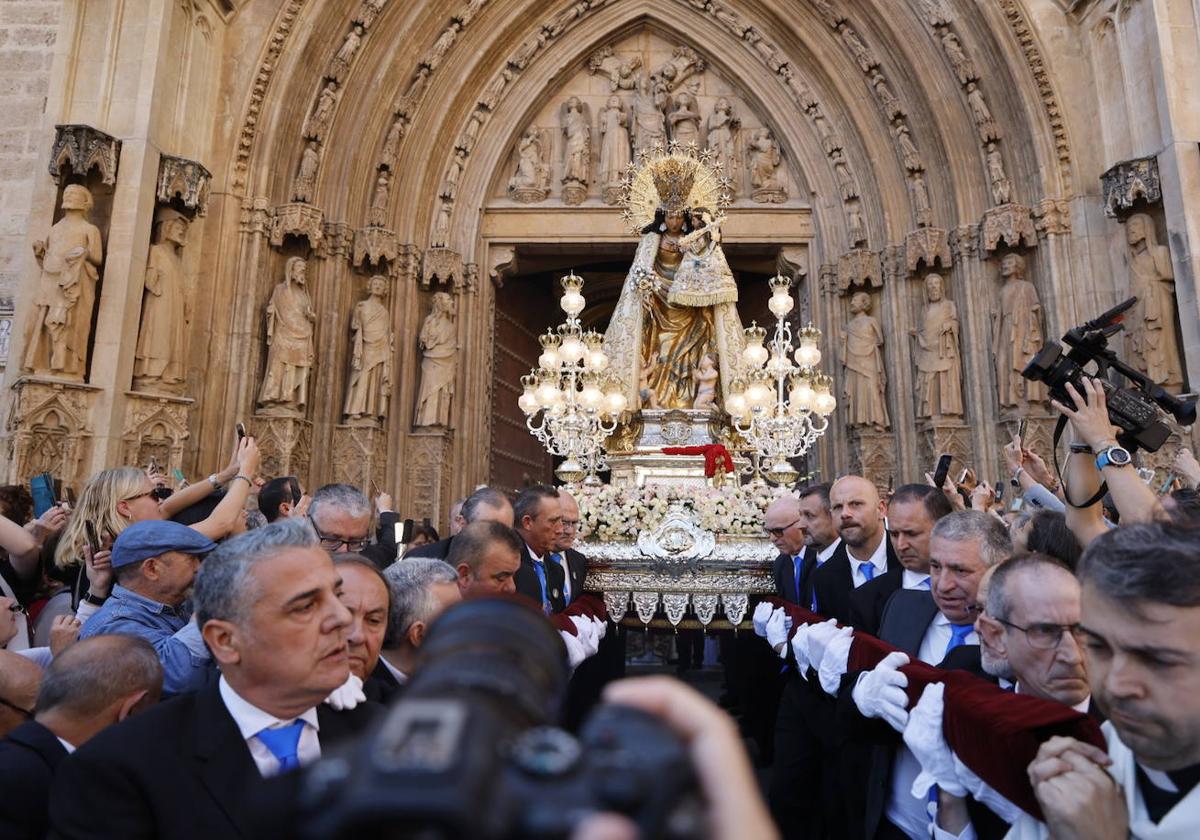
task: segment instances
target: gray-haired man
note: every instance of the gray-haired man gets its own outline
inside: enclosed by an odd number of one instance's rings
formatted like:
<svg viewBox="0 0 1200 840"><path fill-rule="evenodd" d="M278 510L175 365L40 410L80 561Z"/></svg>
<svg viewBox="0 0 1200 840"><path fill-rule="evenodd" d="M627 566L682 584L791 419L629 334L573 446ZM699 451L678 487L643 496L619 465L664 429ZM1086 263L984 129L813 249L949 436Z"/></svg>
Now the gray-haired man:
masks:
<svg viewBox="0 0 1200 840"><path fill-rule="evenodd" d="M429 558L405 558L384 571L390 587L390 606L387 631L380 661L392 679L394 689L383 699L387 699L408 679L413 667L417 650L421 645L429 626L441 612L462 599L459 587L459 575L455 569L443 561Z"/></svg>

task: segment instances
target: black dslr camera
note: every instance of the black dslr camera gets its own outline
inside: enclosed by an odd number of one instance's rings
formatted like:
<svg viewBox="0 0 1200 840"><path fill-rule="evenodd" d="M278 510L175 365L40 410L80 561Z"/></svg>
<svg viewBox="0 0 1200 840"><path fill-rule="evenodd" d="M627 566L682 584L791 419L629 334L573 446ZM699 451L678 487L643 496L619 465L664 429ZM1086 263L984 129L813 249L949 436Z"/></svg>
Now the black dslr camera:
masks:
<svg viewBox="0 0 1200 840"><path fill-rule="evenodd" d="M1050 341L1033 358L1022 372L1023 378L1046 383L1051 396L1063 404L1076 408L1064 387L1069 382L1081 394L1085 365L1093 361L1096 366L1095 376L1103 386L1110 421L1122 431L1117 436L1119 444L1131 452L1141 449L1150 452L1157 451L1169 437L1170 429L1160 420L1159 409L1171 415L1182 425L1192 425L1196 419L1195 400L1185 401L1169 393L1142 373L1121 362L1108 346L1108 338L1125 328L1121 322L1126 312L1138 301L1134 296L1087 323L1066 332L1062 339L1070 348L1064 357L1060 343ZM1107 379L1110 369L1122 374L1134 387L1115 387Z"/></svg>
<svg viewBox="0 0 1200 840"><path fill-rule="evenodd" d="M568 838L577 824L594 812L617 812L632 818L645 838L698 838L703 835L702 802L685 745L661 721L634 708L603 705L586 721L578 738L549 724L557 714L569 677L562 641L542 615L518 603L487 598L452 607L434 623L420 650L414 676L383 720L352 752L326 759L312 767L302 790L298 825L308 838L409 838L427 840L510 838Z"/></svg>

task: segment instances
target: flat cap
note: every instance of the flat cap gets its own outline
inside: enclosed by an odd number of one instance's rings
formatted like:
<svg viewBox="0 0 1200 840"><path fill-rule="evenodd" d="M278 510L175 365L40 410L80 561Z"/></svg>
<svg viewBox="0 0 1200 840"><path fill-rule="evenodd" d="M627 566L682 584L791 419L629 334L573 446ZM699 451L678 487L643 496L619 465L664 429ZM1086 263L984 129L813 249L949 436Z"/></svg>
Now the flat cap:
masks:
<svg viewBox="0 0 1200 840"><path fill-rule="evenodd" d="M111 562L114 569L175 551L193 555L203 555L215 549L217 544L195 529L169 520L146 520L132 524L117 537L112 549Z"/></svg>

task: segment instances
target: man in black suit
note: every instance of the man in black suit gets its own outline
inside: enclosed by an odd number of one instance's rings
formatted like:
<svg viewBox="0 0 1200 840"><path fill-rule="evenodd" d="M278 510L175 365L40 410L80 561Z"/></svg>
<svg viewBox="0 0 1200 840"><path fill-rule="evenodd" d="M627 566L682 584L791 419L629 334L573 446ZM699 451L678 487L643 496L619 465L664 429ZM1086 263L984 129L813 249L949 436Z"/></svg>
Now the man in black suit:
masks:
<svg viewBox="0 0 1200 840"><path fill-rule="evenodd" d="M906 484L897 489L887 504L886 530L895 556L903 570L901 576L891 575L878 576L854 590L850 597L850 622L856 629L877 636L884 606L893 592L900 588L929 590L929 540L931 531L936 521L952 512L953 508L943 492L931 486L922 484Z"/></svg>
<svg viewBox="0 0 1200 840"><path fill-rule="evenodd" d="M850 595L855 589L878 577L890 576L897 583L901 578L902 568L888 539L885 527L886 506L874 484L861 476L844 476L833 483L830 492L831 514L841 540L841 547L813 575L812 582L817 612L824 616L837 619L840 624L851 624Z"/></svg>
<svg viewBox="0 0 1200 840"><path fill-rule="evenodd" d="M387 702L397 695L412 673L418 651L432 622L446 609L462 600L458 573L444 561L428 558L406 558L386 569L385 574L390 591L390 604L383 650L369 686L373 683L378 699Z"/></svg>
<svg viewBox="0 0 1200 840"><path fill-rule="evenodd" d="M474 491L462 504L459 516L463 521L463 527L476 522L497 522L509 528L513 527L514 521L512 504L506 494L494 488L484 486ZM427 545L414 548L405 555L406 558L431 558L445 560L449 557L456 536L453 532L449 537Z"/></svg>
<svg viewBox="0 0 1200 840"><path fill-rule="evenodd" d="M547 614L560 611L566 607L564 595L565 577L562 567L549 558L562 536L562 510L557 490L548 486L536 485L522 490L513 507L516 530L524 542L520 567L514 578L517 591L541 604Z"/></svg>
<svg viewBox="0 0 1200 840"><path fill-rule="evenodd" d="M388 626L391 596L388 580L372 561L360 554L342 554L333 556L335 567L342 580L341 602L350 611L351 621L347 634L350 673L361 681L362 691L368 700L384 703L389 695L386 677L382 685L375 677L381 673L381 652Z"/></svg>
<svg viewBox="0 0 1200 840"><path fill-rule="evenodd" d="M195 615L204 639L223 676L198 692L169 700L98 735L59 765L50 795L51 836L62 838L172 838L176 840L276 836L287 831L284 819L259 820L259 809L269 796L265 779L313 762L339 740L362 730L378 707L368 703L338 713L321 701L347 681L349 670L347 635L351 615L339 598L340 578L331 560L305 522L288 518L227 541L207 557L194 586Z"/></svg>
<svg viewBox="0 0 1200 840"><path fill-rule="evenodd" d="M998 519L977 511L958 511L942 518L935 524L930 540L931 591L899 589L886 602L878 637L901 650L912 658L938 667L956 647L978 644L970 608L976 604L978 585L986 570L1003 562L1012 551L1006 527ZM875 742L866 777L863 837L879 840L901 840L908 837L928 837L930 828L925 801L912 797L911 787L921 767L899 737L907 717L906 698L897 704L895 669L903 664L895 653L872 671L846 675L839 697L840 719L847 731ZM889 723L890 727L867 722L873 717Z"/></svg>
<svg viewBox="0 0 1200 840"><path fill-rule="evenodd" d="M58 764L72 751L83 745L100 731L157 702L162 690L163 668L153 647L141 638L124 634L98 636L77 642L58 655L47 669L39 690L34 717L17 727L0 744L0 836L10 840L44 838L49 825L48 802L50 784Z"/></svg>
<svg viewBox="0 0 1200 840"><path fill-rule="evenodd" d="M587 572L587 558L573 547L577 538L580 521L579 507L573 496L564 488L559 488L558 492L562 513L562 533L551 556L563 569L565 578L564 600L567 605L585 590Z"/></svg>

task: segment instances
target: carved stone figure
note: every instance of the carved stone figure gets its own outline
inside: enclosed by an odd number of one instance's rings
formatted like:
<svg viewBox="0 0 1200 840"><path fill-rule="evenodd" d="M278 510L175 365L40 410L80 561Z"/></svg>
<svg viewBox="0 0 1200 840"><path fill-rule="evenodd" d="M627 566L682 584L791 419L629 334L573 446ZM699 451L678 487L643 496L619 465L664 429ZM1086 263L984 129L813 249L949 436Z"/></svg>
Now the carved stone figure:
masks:
<svg viewBox="0 0 1200 840"><path fill-rule="evenodd" d="M449 24L422 59L421 63L427 66L432 70L436 70L445 56L453 45L461 28L460 22L452 18Z"/></svg>
<svg viewBox="0 0 1200 840"><path fill-rule="evenodd" d="M973 62L967 57L956 34L951 29L945 29L941 35L941 39L944 51L949 59L961 83L965 85L978 78Z"/></svg>
<svg viewBox="0 0 1200 840"><path fill-rule="evenodd" d="M633 103L633 130L636 152L648 152L656 147L666 147L666 126L663 108L666 98L666 93L654 89L649 75L644 73L640 79Z"/></svg>
<svg viewBox="0 0 1200 840"><path fill-rule="evenodd" d="M855 198L859 193L858 186L849 168L848 162L842 150L838 149L830 156L834 167L834 172L840 187L842 198L848 200Z"/></svg>
<svg viewBox="0 0 1200 840"><path fill-rule="evenodd" d="M315 358L314 327L316 316L307 288L307 267L304 258L292 257L287 260L283 280L275 286L266 309L266 336L268 355L264 380L259 396L259 407L268 413L301 413L307 403L309 374Z"/></svg>
<svg viewBox="0 0 1200 840"><path fill-rule="evenodd" d="M387 222L390 187L388 170L380 169L378 173L373 195L368 215L368 225L375 227L387 227Z"/></svg>
<svg viewBox="0 0 1200 840"><path fill-rule="evenodd" d="M517 169L509 180L508 189L515 200L527 203L542 201L548 196L549 170L545 162L540 133L536 128L530 128L519 141Z"/></svg>
<svg viewBox="0 0 1200 840"><path fill-rule="evenodd" d="M863 426L886 430L890 425L885 401L886 379L883 356L884 336L879 321L870 315L871 299L866 292L857 292L850 299L851 320L841 335L841 360L845 376L845 394L850 426Z"/></svg>
<svg viewBox="0 0 1200 840"><path fill-rule="evenodd" d="M740 119L736 116L733 106L727 98L721 97L716 101L713 112L707 120L707 147L713 154L713 166L733 183L737 157L736 150L737 133L740 129Z"/></svg>
<svg viewBox="0 0 1200 840"><path fill-rule="evenodd" d="M403 117L397 117L391 125L383 145L380 163L390 169L395 169L400 144L406 132L408 123L407 119Z"/></svg>
<svg viewBox="0 0 1200 840"><path fill-rule="evenodd" d="M101 232L87 217L94 203L91 194L84 186L72 184L64 189L61 205L63 217L51 227L46 240L37 240L32 247L39 267L39 277L32 304L35 310L26 347L24 369L39 375L49 375L82 381L86 372L87 349L100 265L104 257Z"/></svg>
<svg viewBox="0 0 1200 840"><path fill-rule="evenodd" d="M443 200L440 205L438 213L435 222L433 235L431 244L436 247L442 247L446 245L448 239L453 207L453 202L450 200Z"/></svg>
<svg viewBox="0 0 1200 840"><path fill-rule="evenodd" d="M508 64L519 70L524 70L533 57L546 43L546 34L539 29L537 33L525 40L508 59Z"/></svg>
<svg viewBox="0 0 1200 840"><path fill-rule="evenodd" d="M813 5L818 14L827 25L836 29L841 22L845 20L845 16L838 10L830 0L811 0L811 5Z"/></svg>
<svg viewBox="0 0 1200 840"><path fill-rule="evenodd" d="M351 317L352 345L351 371L343 413L348 420L374 420L385 416L392 389L392 360L394 353L394 332L391 326L390 314L384 302L388 289L388 279L381 275L374 275L367 282L368 297L356 304Z"/></svg>
<svg viewBox="0 0 1200 840"><path fill-rule="evenodd" d="M924 15L927 22L930 26L948 26L951 22L951 17L944 0L921 0L921 4L924 8Z"/></svg>
<svg viewBox="0 0 1200 840"><path fill-rule="evenodd" d="M641 56L634 55L623 61L615 53L611 46L603 46L589 58L588 67L590 73L606 76L609 80L610 90L614 92L621 90L632 90L636 88L638 79L636 73L642 66Z"/></svg>
<svg viewBox="0 0 1200 840"><path fill-rule="evenodd" d="M494 76L485 88L478 102L490 111L494 109L505 88L514 76L511 68L505 66Z"/></svg>
<svg viewBox="0 0 1200 840"><path fill-rule="evenodd" d="M367 28L371 27L386 4L388 0L365 0L359 14L357 16Z"/></svg>
<svg viewBox="0 0 1200 840"><path fill-rule="evenodd" d="M586 198L587 188L590 181L591 149L591 134L590 121L586 105L581 102L578 97L572 96L562 106L562 129L565 139L562 182L564 189L564 201L569 204L579 204Z"/></svg>
<svg viewBox="0 0 1200 840"><path fill-rule="evenodd" d="M781 156L778 146L769 130L765 128L760 128L754 132L749 142L750 175L752 188L752 200L762 203L781 203L786 200L786 192L779 176L779 167L781 163Z"/></svg>
<svg viewBox="0 0 1200 840"><path fill-rule="evenodd" d="M442 187L441 194L444 198L453 199L457 191L459 181L465 168L466 158L466 152L461 149L456 149L455 154L450 166L447 171Z"/></svg>
<svg viewBox="0 0 1200 840"><path fill-rule="evenodd" d="M1138 302L1130 312L1126 322L1128 326L1128 343L1134 366L1142 371L1155 382L1170 387L1182 384L1183 379L1180 361L1180 352L1175 323L1176 308L1173 269L1169 247L1158 244L1153 219L1147 214L1139 213L1131 216L1126 223L1130 273L1130 294L1138 296Z"/></svg>
<svg viewBox="0 0 1200 840"><path fill-rule="evenodd" d="M700 145L701 139L700 124L701 116L698 102L695 96L689 90L681 90L671 97L670 104L671 109L668 115L668 120L672 139L682 146L687 147L692 144Z"/></svg>
<svg viewBox="0 0 1200 840"><path fill-rule="evenodd" d="M329 77L340 82L344 81L350 65L361 44L365 31L363 26L356 24L351 29L346 36L342 45L330 63Z"/></svg>
<svg viewBox="0 0 1200 840"><path fill-rule="evenodd" d="M921 172L912 172L909 182L914 212L919 226L927 226L932 224L932 212L930 198L927 185Z"/></svg>
<svg viewBox="0 0 1200 840"><path fill-rule="evenodd" d="M998 146L995 142L987 144L987 167L994 203L1000 205L1009 203L1011 199L1011 185L1004 168L1003 158Z"/></svg>
<svg viewBox="0 0 1200 840"><path fill-rule="evenodd" d="M310 140L323 141L327 133L332 116L335 109L338 95L336 82L328 81L320 93L303 131L304 136Z"/></svg>
<svg viewBox="0 0 1200 840"><path fill-rule="evenodd" d="M184 215L169 207L161 207L156 214L157 242L150 246L144 281L144 293L133 375L135 389L178 392L186 379L186 345L188 330L187 291L182 256L187 239L189 221Z"/></svg>
<svg viewBox="0 0 1200 840"><path fill-rule="evenodd" d="M320 148L318 142L311 139L306 145L302 153L296 176L293 183L291 195L293 201L303 202L307 203L312 201L315 191L315 183L320 163Z"/></svg>
<svg viewBox="0 0 1200 840"><path fill-rule="evenodd" d="M879 64L878 60L861 39L854 28L845 24L840 31L841 37L864 73L866 73Z"/></svg>
<svg viewBox="0 0 1200 840"><path fill-rule="evenodd" d="M907 170L911 172L923 171L924 167L918 151L912 139L909 126L903 122L896 126L895 131L898 146L901 152L904 165Z"/></svg>
<svg viewBox="0 0 1200 840"><path fill-rule="evenodd" d="M711 408L715 406L717 394L717 383L719 379L719 373L714 356L710 353L705 353L692 376L696 386L696 392L691 408L696 409Z"/></svg>
<svg viewBox="0 0 1200 840"><path fill-rule="evenodd" d="M458 347L453 299L446 292L440 292L433 295L432 310L423 323L419 336L419 347L422 352L421 379L416 408L415 426L449 425L452 400L454 391Z"/></svg>
<svg viewBox="0 0 1200 840"><path fill-rule="evenodd" d="M607 204L615 204L620 200L625 171L631 160L631 149L629 131L629 117L619 96L614 95L609 97L605 107L599 113L599 129L601 137L600 160L600 175L603 201Z"/></svg>
<svg viewBox="0 0 1200 840"><path fill-rule="evenodd" d="M420 66L414 74L407 89L398 102L396 110L398 114L411 117L420 101L428 81L431 71L427 66Z"/></svg>
<svg viewBox="0 0 1200 840"><path fill-rule="evenodd" d="M833 156L835 152L843 148L842 142L828 119L821 112L817 111L812 116L814 125L822 139L822 146L825 153L830 156Z"/></svg>
<svg viewBox="0 0 1200 840"><path fill-rule="evenodd" d="M876 70L872 75L870 82L875 92L876 97L884 113L889 121L894 121L905 114L903 106L887 84L887 79Z"/></svg>
<svg viewBox="0 0 1200 840"><path fill-rule="evenodd" d="M867 239L866 226L860 203L855 200L846 203L847 221L849 233L850 247L855 248L865 243Z"/></svg>
<svg viewBox="0 0 1200 840"><path fill-rule="evenodd" d="M909 332L917 340L918 350L916 355L917 389L919 400L918 417L931 418L963 415L963 407L961 383L960 324L955 303L944 297L944 280L938 273L929 273L925 280L926 306L921 317L921 327Z"/></svg>
<svg viewBox="0 0 1200 840"><path fill-rule="evenodd" d="M971 109L981 140L986 143L1000 139L1000 133L983 96L976 83L972 82L967 85L968 103Z"/></svg>
<svg viewBox="0 0 1200 840"><path fill-rule="evenodd" d="M1025 403L1041 402L1044 398L1044 387L1039 383L1024 379L1020 374L1028 362L1043 346L1040 299L1035 287L1025 277L1025 259L1018 254L1008 253L1001 259L1000 274L1005 283L1002 287L999 312L992 314L992 351L995 361L1001 407L1023 407Z"/></svg>

